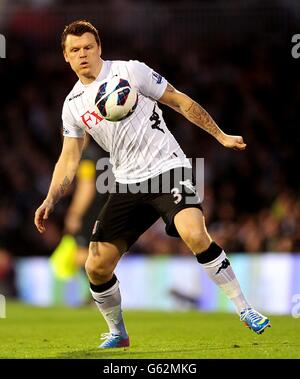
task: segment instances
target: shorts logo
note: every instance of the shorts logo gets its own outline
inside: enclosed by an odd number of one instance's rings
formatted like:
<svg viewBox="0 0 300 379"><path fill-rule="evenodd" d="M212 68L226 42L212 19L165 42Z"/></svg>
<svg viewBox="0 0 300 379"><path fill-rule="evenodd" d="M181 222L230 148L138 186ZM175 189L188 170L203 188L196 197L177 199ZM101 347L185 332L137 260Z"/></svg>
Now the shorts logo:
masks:
<svg viewBox="0 0 300 379"><path fill-rule="evenodd" d="M100 224L100 222L101 221L97 220L94 225L92 232L93 235L96 233Z"/></svg>

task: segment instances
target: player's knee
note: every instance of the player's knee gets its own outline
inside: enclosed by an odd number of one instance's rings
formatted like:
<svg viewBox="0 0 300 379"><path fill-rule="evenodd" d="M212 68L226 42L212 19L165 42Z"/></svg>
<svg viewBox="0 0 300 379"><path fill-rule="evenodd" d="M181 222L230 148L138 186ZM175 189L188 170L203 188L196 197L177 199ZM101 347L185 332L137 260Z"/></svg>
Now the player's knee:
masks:
<svg viewBox="0 0 300 379"><path fill-rule="evenodd" d="M194 228L190 229L186 229L184 232L182 237L185 242L190 248L193 252L200 252L206 250L210 244L211 240L211 239L205 230Z"/></svg>
<svg viewBox="0 0 300 379"><path fill-rule="evenodd" d="M185 229L182 233L182 237L185 241L187 243L190 245L192 244L193 245L199 243L203 238L203 232L197 229L193 229Z"/></svg>
<svg viewBox="0 0 300 379"><path fill-rule="evenodd" d="M98 282L103 280L104 282L107 276L108 277L109 277L113 271L113 268L108 264L104 261L95 261L94 259L88 258L85 263L85 269L87 274L90 279L95 280Z"/></svg>
<svg viewBox="0 0 300 379"><path fill-rule="evenodd" d="M101 246L93 242L90 246L90 253L85 263L85 269L87 274L89 278L98 280L104 279L108 276L110 276L114 269L113 261L109 259L109 254L104 254L101 251Z"/></svg>

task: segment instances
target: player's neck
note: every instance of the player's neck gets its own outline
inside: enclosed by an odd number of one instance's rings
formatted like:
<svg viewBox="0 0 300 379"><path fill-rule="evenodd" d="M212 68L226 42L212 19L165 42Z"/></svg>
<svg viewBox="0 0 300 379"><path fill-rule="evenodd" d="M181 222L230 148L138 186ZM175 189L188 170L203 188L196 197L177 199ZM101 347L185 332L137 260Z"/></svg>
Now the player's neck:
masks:
<svg viewBox="0 0 300 379"><path fill-rule="evenodd" d="M99 74L100 74L103 64L103 61L100 57L100 60L97 66L94 71L86 75L78 75L79 79L83 85L87 85L90 84L95 81Z"/></svg>

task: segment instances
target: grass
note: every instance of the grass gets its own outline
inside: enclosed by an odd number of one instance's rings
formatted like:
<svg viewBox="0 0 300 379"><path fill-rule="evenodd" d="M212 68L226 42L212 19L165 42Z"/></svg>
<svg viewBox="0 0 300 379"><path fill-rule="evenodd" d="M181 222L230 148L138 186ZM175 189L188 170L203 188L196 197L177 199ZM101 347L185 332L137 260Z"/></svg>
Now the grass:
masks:
<svg viewBox="0 0 300 379"><path fill-rule="evenodd" d="M259 336L244 327L235 314L205 313L196 311L176 312L134 311L125 311L124 315L131 340L131 349L98 350L100 332L106 332L106 326L96 307L88 306L74 309L62 307L40 308L17 303L7 303L6 318L0 320L0 358L60 358L67 359L71 358L84 359L101 358L108 359L119 358L123 359L192 358L300 358L300 320L287 316L271 316L272 328L267 329L265 333Z"/></svg>

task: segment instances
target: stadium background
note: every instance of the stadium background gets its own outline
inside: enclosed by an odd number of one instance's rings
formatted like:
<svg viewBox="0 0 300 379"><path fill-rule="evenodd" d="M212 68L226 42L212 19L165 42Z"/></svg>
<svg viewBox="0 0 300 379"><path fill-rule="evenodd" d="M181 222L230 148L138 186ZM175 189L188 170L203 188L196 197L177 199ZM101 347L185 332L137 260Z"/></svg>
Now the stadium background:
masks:
<svg viewBox="0 0 300 379"><path fill-rule="evenodd" d="M0 33L6 37L7 57L0 60L1 91L0 136L0 293L9 296L18 296L29 302L46 305L61 302L80 304L88 293L83 273L69 283L58 283L50 274L47 258L57 245L61 237L64 216L71 197L71 192L58 206L48 222L48 231L42 236L37 233L33 224L34 211L46 194L54 165L61 148L61 109L63 101L76 79L63 59L60 47L60 34L65 24L75 19L87 18L99 28L104 59L137 59L146 63L164 76L177 88L188 94L207 109L225 132L242 135L248 145L246 152L242 153L226 150L208 135L172 111L162 107L168 125L189 158L203 157L205 161L205 182L204 207L208 228L213 236L232 256L238 276L251 298L255 298L260 309L281 313L290 313L293 295L300 292L299 272L300 226L300 207L298 166L299 126L299 61L291 56L292 36L299 32L300 6L297 1L216 1L212 2L119 0L89 2L44 0L18 1L1 1L0 10ZM180 241L165 236L162 223L158 223L135 244L120 266L124 294L131 294L125 302L128 307L163 308L194 307L204 309L232 309L206 281L200 268ZM189 285L182 278L181 267L185 267L185 278L190 277L195 285ZM268 299L278 295L279 290L281 295L268 305ZM125 280L133 272L131 284ZM139 288L142 292L135 294L133 288Z"/></svg>

